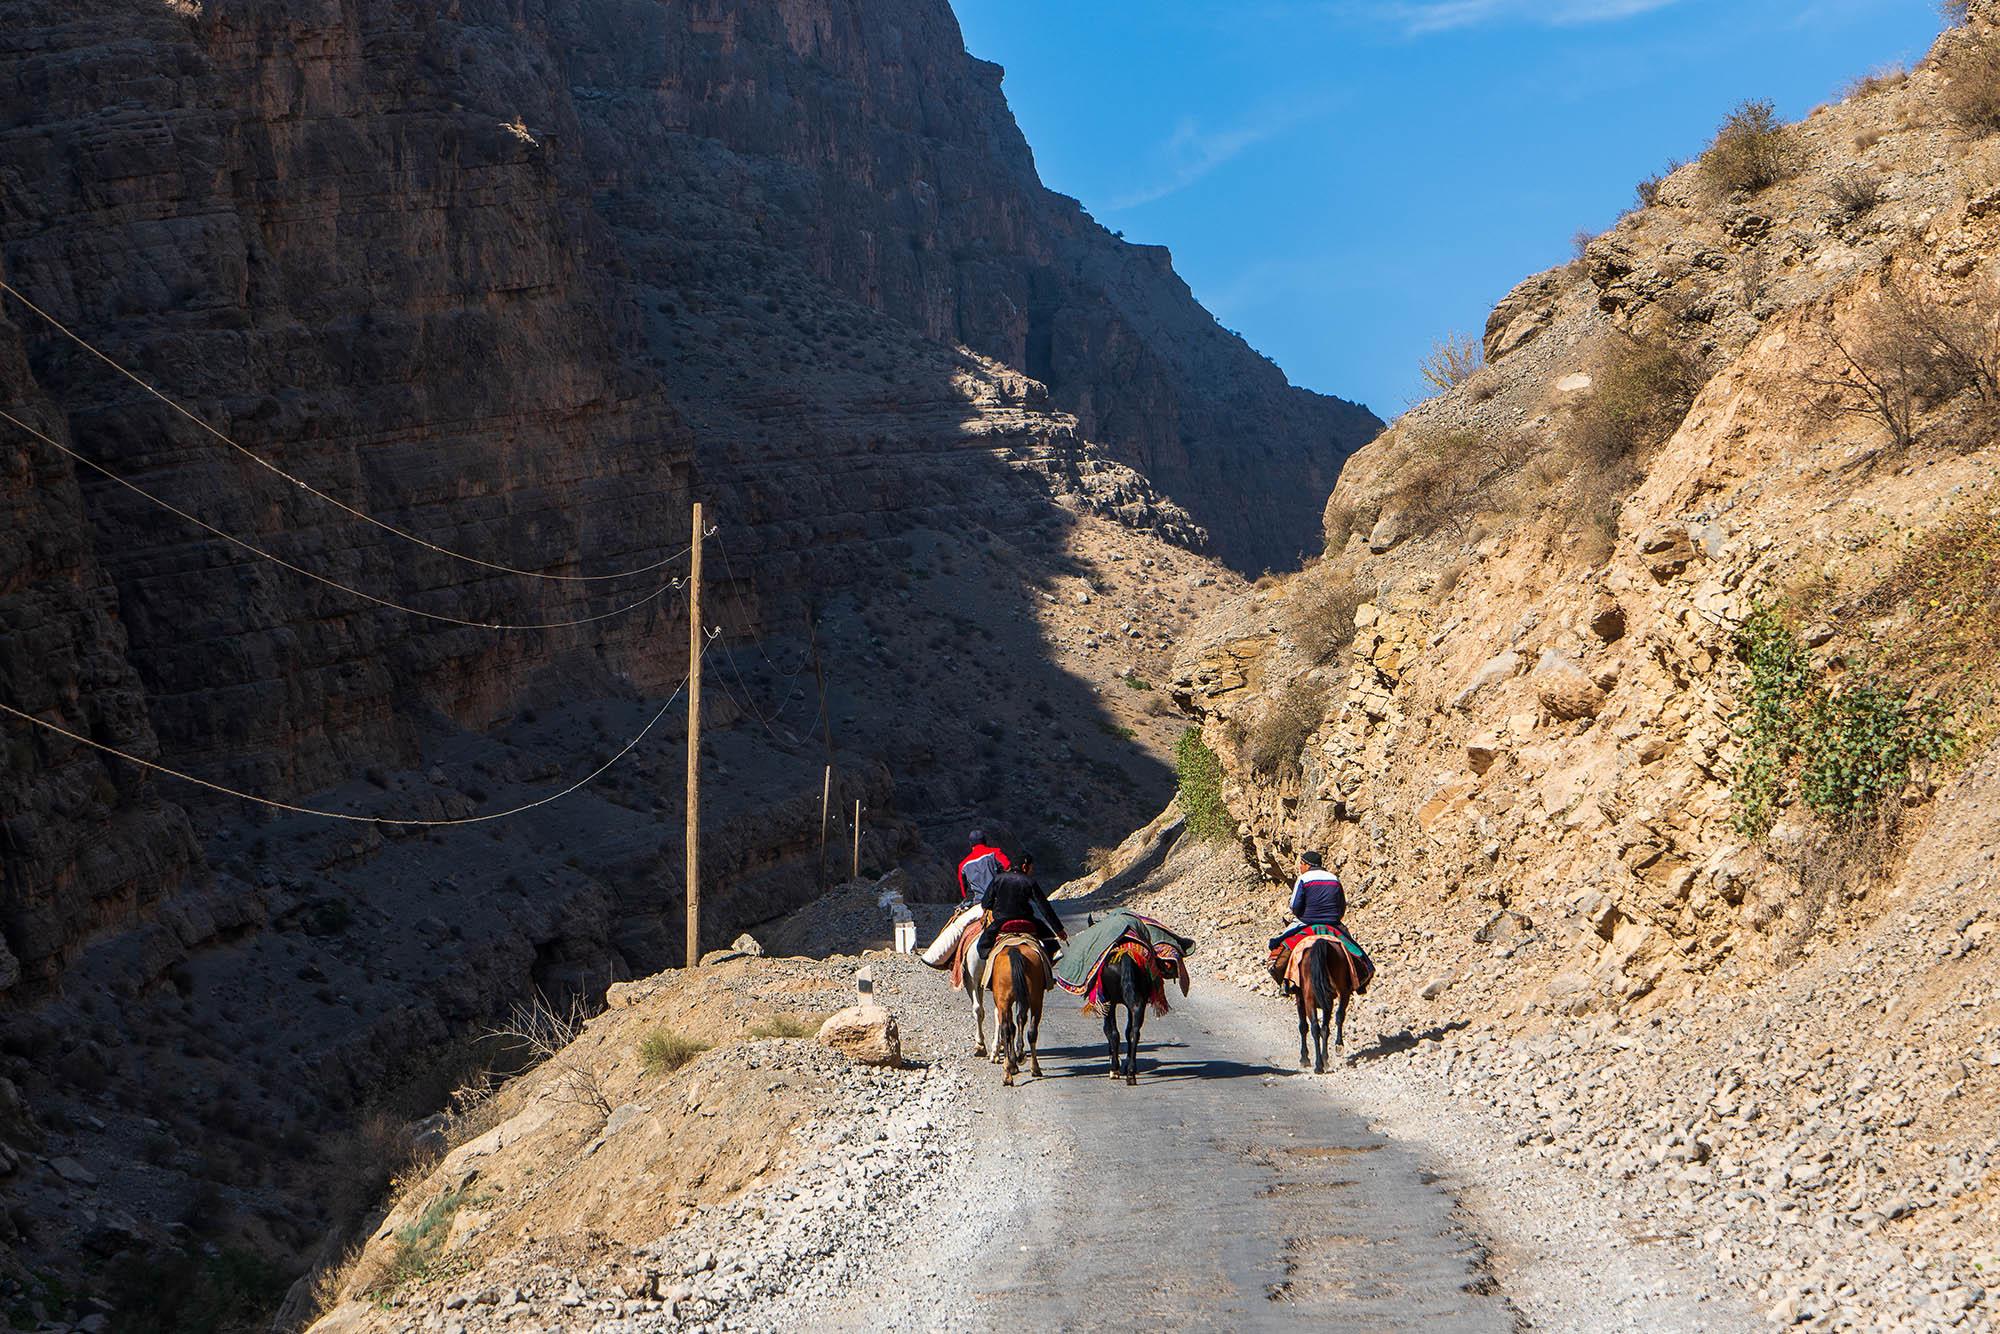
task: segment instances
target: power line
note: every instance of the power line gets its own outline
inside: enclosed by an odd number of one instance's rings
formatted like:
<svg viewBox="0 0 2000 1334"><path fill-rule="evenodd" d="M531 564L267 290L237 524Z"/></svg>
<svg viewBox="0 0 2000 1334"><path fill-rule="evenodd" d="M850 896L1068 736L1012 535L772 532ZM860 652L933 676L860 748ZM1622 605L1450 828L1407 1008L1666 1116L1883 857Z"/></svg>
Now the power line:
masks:
<svg viewBox="0 0 2000 1334"><path fill-rule="evenodd" d="M686 677L644 727L606 762L569 786L533 801L501 811L466 817L439 819L414 819L354 814L288 803L245 792L161 765L91 739L1 702L0 711L21 719L83 745L117 757L148 770L236 798L291 813L352 822L428 828L477 824L506 818L547 805L580 790L617 764L651 732L688 685Z"/></svg>
<svg viewBox="0 0 2000 1334"><path fill-rule="evenodd" d="M399 538L439 554L506 574L562 582L596 582L622 579L659 570L677 557L622 571L592 575L568 575L525 569L487 560L444 547L362 511L317 488L241 444L134 373L27 298L17 289L0 279L0 290L9 294L68 339L205 432L314 497Z"/></svg>
<svg viewBox="0 0 2000 1334"><path fill-rule="evenodd" d="M580 626L611 619L653 602L667 592L682 586L683 581L677 577L642 598L604 613L568 620L537 623L510 623L474 621L420 609L369 593L298 565L270 551L231 534L170 503L5 411L0 409L0 418L112 481L224 541L303 576L375 604L410 615L473 628L502 631L547 630ZM677 561L689 548L668 559Z"/></svg>

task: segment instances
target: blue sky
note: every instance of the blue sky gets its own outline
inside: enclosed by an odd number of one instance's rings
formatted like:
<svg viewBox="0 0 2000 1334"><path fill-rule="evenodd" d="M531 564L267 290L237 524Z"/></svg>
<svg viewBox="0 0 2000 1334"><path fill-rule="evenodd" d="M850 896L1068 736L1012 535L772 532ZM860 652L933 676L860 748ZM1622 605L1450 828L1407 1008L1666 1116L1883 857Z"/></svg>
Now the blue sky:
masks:
<svg viewBox="0 0 2000 1334"><path fill-rule="evenodd" d="M1577 229L1605 229L1630 202L1634 183L1670 159L1695 156L1728 109L1748 97L1770 97L1788 118L1834 97L1850 78L1923 55L1939 26L1932 0L1147 0L954 0L970 52L1006 66L1005 90L1047 182L1135 241L1166 244L1200 300L1303 385L1359 399L1389 418L1421 394L1415 363L1445 330L1479 331L1490 306L1523 276L1567 259Z"/></svg>

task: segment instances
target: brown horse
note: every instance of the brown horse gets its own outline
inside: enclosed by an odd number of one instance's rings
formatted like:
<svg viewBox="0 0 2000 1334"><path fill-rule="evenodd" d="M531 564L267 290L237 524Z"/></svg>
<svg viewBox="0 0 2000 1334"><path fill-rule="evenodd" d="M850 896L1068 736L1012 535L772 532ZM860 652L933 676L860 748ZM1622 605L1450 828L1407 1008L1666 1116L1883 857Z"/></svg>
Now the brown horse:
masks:
<svg viewBox="0 0 2000 1334"><path fill-rule="evenodd" d="M1296 997L1301 1045L1301 1067L1311 1063L1314 1073L1325 1073L1327 1058L1327 1030L1329 1013L1333 1013L1334 1047L1338 1054L1344 1045L1344 1018L1354 987L1354 975L1343 954L1343 946L1333 937L1313 936L1303 948L1302 967L1298 968ZM1309 1054L1307 1042L1309 1032L1314 1046ZM1338 959L1338 966L1328 964L1330 955Z"/></svg>
<svg viewBox="0 0 2000 1334"><path fill-rule="evenodd" d="M1024 1049L1032 1075L1042 1077L1037 1048L1039 1022L1048 981L1047 960L1039 949L1011 943L1001 945L992 965L991 985L999 1028L998 1047L1005 1060L1003 1086L1014 1086Z"/></svg>

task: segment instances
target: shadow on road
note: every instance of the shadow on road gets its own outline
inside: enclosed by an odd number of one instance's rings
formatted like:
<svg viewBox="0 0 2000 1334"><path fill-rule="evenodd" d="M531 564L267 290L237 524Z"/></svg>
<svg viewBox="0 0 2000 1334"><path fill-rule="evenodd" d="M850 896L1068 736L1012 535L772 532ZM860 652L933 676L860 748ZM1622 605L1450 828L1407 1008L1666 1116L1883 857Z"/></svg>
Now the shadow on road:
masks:
<svg viewBox="0 0 2000 1334"><path fill-rule="evenodd" d="M1168 1053L1185 1049L1184 1043L1142 1045L1137 1072L1142 1080L1157 1082L1192 1080L1226 1080L1289 1074L1289 1069L1264 1063L1253 1064L1234 1060L1213 1058L1177 1059ZM1042 1048L1040 1054L1046 1063L1062 1062L1060 1067L1050 1063L1046 1077L1052 1079L1086 1077L1105 1078L1109 1060L1108 1048L1102 1043Z"/></svg>

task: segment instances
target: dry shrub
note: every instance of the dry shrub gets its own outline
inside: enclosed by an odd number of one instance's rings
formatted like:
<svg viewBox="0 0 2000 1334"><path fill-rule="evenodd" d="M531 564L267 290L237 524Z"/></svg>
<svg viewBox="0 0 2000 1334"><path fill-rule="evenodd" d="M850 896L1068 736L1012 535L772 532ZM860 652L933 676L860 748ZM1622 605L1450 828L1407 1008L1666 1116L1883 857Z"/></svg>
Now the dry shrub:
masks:
<svg viewBox="0 0 2000 1334"><path fill-rule="evenodd" d="M1891 866L1901 830L1898 809L1891 803L1873 816L1812 831L1784 861L1799 889L1792 922L1777 943L1776 956L1781 965L1796 962L1829 912L1866 896L1874 881L1881 877L1883 867Z"/></svg>
<svg viewBox="0 0 2000 1334"><path fill-rule="evenodd" d="M1842 90L1841 101L1853 100L1870 96L1901 86L1909 79L1909 69L1899 64L1891 64L1854 79Z"/></svg>
<svg viewBox="0 0 2000 1334"><path fill-rule="evenodd" d="M1723 122L1700 162L1703 177L1720 194L1760 191L1792 175L1797 169L1797 152L1790 129L1777 117L1774 104L1767 100L1754 100L1741 103Z"/></svg>
<svg viewBox="0 0 2000 1334"><path fill-rule="evenodd" d="M559 1007L538 992L530 1001L513 1005L507 1022L486 1034L529 1066L547 1065L553 1070L552 1097L560 1103L583 1108L606 1118L613 1109L604 1088L604 1070L592 1059L575 1049L590 1014L579 997L572 1000L567 1007Z"/></svg>
<svg viewBox="0 0 2000 1334"><path fill-rule="evenodd" d="M1828 195L1838 211L1848 220L1858 219L1876 207L1883 197L1881 179L1873 174L1857 168L1850 168L1835 175L1829 184Z"/></svg>
<svg viewBox="0 0 2000 1334"><path fill-rule="evenodd" d="M1578 535L1578 556L1589 566L1601 565L1612 554L1623 497L1636 482L1644 459L1680 426L1704 380L1700 361L1679 345L1621 335L1614 339L1594 377L1590 394L1572 412L1564 434L1569 476L1558 508L1565 527Z"/></svg>
<svg viewBox="0 0 2000 1334"><path fill-rule="evenodd" d="M1425 381L1439 392L1447 392L1471 378L1483 365L1483 344L1479 338L1449 331L1445 336L1433 344L1431 351L1420 363L1420 373Z"/></svg>
<svg viewBox="0 0 2000 1334"><path fill-rule="evenodd" d="M1887 131L1879 127L1870 127L1856 132L1851 139L1852 146L1857 152L1865 153L1886 137Z"/></svg>
<svg viewBox="0 0 2000 1334"><path fill-rule="evenodd" d="M1884 426L1898 450L1915 442L1920 414L1970 389L1985 414L2000 407L2000 304L1989 287L1981 289L1960 303L1951 304L1905 285L1891 274L1883 277L1878 298L1860 329L1844 334L1830 326L1824 333L1831 355L1801 374L1805 385L1821 391L1817 407L1826 416L1865 416Z"/></svg>
<svg viewBox="0 0 2000 1334"><path fill-rule="evenodd" d="M1675 159L1669 161L1661 170L1640 180L1635 188L1635 208L1640 209L1654 208L1660 201L1660 193L1667 179L1685 163L1681 160Z"/></svg>
<svg viewBox="0 0 2000 1334"><path fill-rule="evenodd" d="M1940 674L1965 675L1980 672L2000 654L2000 509L1991 491L1984 492L1919 541L1884 581L1861 599L1859 609L1864 616L1879 617L1901 612L1905 623L1883 641L1884 667L1893 673L1934 681Z"/></svg>
<svg viewBox="0 0 2000 1334"><path fill-rule="evenodd" d="M1338 554L1344 547L1350 535L1357 530L1357 521L1361 518L1357 506L1351 501L1331 497L1323 513L1323 528L1325 543L1325 551L1329 554Z"/></svg>
<svg viewBox="0 0 2000 1334"><path fill-rule="evenodd" d="M816 1036L823 1022L821 1017L809 1014L772 1014L754 1022L746 1029L745 1036L752 1040L810 1038Z"/></svg>
<svg viewBox="0 0 2000 1334"><path fill-rule="evenodd" d="M1941 56L1940 66L1945 82L1941 99L1947 113L1964 126L1982 134L2000 131L2000 47L1989 41L1966 41L1953 46Z"/></svg>
<svg viewBox="0 0 2000 1334"><path fill-rule="evenodd" d="M1970 6L1969 0L1939 0L1937 8L1940 17L1950 28L1964 25L1969 18Z"/></svg>
<svg viewBox="0 0 2000 1334"><path fill-rule="evenodd" d="M1372 590L1341 572L1335 578L1325 575L1297 577L1287 607L1287 629L1308 661L1322 665L1339 657L1353 640L1355 611L1372 597Z"/></svg>
<svg viewBox="0 0 2000 1334"><path fill-rule="evenodd" d="M1330 692L1325 682L1300 676L1288 683L1255 722L1247 730L1244 737L1246 756L1256 770L1273 775L1295 775L1299 772L1302 750L1325 717Z"/></svg>
<svg viewBox="0 0 2000 1334"><path fill-rule="evenodd" d="M1565 438L1577 462L1587 468L1608 469L1618 464L1635 462L1663 442L1680 426L1704 380L1700 362L1687 350L1671 342L1620 335L1613 339L1593 380L1591 391L1572 413Z"/></svg>

